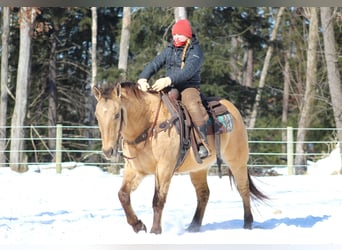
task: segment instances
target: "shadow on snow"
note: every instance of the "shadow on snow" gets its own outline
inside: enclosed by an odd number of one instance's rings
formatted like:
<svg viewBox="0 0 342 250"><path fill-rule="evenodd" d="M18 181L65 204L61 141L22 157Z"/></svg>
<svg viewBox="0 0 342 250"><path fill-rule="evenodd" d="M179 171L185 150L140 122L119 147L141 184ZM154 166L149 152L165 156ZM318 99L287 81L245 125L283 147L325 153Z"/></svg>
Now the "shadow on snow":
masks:
<svg viewBox="0 0 342 250"><path fill-rule="evenodd" d="M269 230L277 227L282 224L284 224L287 226L294 226L302 228L309 228L313 227L316 223L321 222L331 217L328 215L321 216L308 216L304 218L287 218L289 217L278 219L270 219L263 222L253 222L253 229L265 229ZM243 229L243 220L228 220L230 221L218 222L212 223L201 226L201 232L208 231L220 230L239 229Z"/></svg>

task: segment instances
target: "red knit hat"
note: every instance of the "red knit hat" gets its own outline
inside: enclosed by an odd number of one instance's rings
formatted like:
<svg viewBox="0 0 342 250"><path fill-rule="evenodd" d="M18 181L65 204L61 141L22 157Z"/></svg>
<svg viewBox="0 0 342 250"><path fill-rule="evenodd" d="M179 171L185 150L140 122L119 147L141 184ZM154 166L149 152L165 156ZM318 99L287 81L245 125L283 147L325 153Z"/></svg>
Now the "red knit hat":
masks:
<svg viewBox="0 0 342 250"><path fill-rule="evenodd" d="M179 34L179 35L183 35L189 38L192 38L192 31L191 26L188 20L186 19L182 19L178 21L177 21L172 28L172 35Z"/></svg>

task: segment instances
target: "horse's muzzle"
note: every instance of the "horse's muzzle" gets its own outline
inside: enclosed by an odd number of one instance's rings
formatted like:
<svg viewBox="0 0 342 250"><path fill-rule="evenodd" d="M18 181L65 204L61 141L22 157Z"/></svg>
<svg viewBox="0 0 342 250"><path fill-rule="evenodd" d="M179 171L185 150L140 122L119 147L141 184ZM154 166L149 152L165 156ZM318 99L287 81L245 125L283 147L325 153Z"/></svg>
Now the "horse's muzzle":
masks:
<svg viewBox="0 0 342 250"><path fill-rule="evenodd" d="M108 148L102 148L102 151L104 155L107 160L112 160L112 161L117 159L118 155L118 151L117 147L113 148L115 147L110 147Z"/></svg>

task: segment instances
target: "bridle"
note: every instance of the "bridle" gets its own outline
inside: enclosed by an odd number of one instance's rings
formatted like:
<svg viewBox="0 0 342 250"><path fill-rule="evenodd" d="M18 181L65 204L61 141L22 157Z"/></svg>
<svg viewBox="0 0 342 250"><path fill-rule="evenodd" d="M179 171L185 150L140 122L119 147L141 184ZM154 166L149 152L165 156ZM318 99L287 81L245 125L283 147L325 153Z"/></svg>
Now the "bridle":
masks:
<svg viewBox="0 0 342 250"><path fill-rule="evenodd" d="M136 145L142 142L146 142L148 138L156 134L156 130L155 129L159 115L161 107L162 99L161 94L159 94L160 96L157 108L157 110L154 117L152 125L144 130L144 131L133 140L128 140L123 138L122 135L123 121L124 123L123 114L124 111L122 107L120 113L120 123L118 132L117 139L115 146L118 147L121 139L123 140L123 143L127 143L129 145ZM126 156L122 154L123 157L127 159L133 159L137 157L132 157Z"/></svg>

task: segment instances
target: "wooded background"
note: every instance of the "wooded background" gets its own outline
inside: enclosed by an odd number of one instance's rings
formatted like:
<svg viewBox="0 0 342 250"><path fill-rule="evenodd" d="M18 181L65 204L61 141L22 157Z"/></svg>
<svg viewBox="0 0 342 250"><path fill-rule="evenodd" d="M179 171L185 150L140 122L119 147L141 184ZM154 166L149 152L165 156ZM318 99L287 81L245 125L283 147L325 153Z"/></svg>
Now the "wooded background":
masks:
<svg viewBox="0 0 342 250"><path fill-rule="evenodd" d="M211 7L191 8L177 7L173 8L149 7L142 8L122 7L64 8L1 7L1 83L0 116L0 163L7 162L13 170L21 172L28 170L17 163L26 160L21 150L31 146L20 139L25 137L23 126L47 125L52 127L46 130L46 137L55 138L55 124L74 125L96 125L94 114L95 101L91 91L93 85L112 84L122 81L135 81L146 64L170 42L172 26L177 19L185 18L189 19L204 51L205 59L202 71L202 92L206 95L223 97L232 101L240 110L248 127L298 127L295 165L302 165L305 160L301 153L308 150L302 141L309 138L342 141L342 90L340 73L342 65L342 7L275 8L271 7ZM337 127L336 132L308 132L302 128L325 128ZM275 136L270 133L265 134L261 132L254 135L258 138ZM50 140L48 147L55 148L54 140ZM163 70L151 82L164 74ZM10 153L4 153L10 147Z"/></svg>

